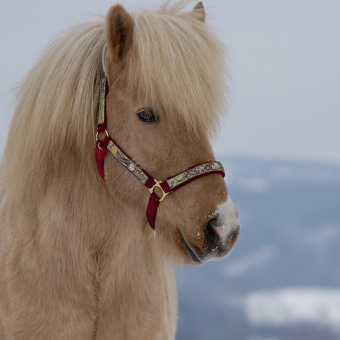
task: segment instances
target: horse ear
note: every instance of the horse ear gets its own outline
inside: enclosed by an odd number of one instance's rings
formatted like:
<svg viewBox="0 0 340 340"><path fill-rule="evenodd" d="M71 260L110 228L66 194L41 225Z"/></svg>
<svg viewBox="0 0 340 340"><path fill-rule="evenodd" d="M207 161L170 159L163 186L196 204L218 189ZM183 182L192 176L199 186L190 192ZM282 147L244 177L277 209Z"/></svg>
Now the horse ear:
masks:
<svg viewBox="0 0 340 340"><path fill-rule="evenodd" d="M203 4L202 1L196 4L193 10L193 12L197 17L197 19L204 23L205 23L206 15L205 9Z"/></svg>
<svg viewBox="0 0 340 340"><path fill-rule="evenodd" d="M118 4L111 7L107 14L105 26L105 30L108 46L109 52L113 62L117 64L123 62L132 43L133 23L132 18L122 5Z"/></svg>

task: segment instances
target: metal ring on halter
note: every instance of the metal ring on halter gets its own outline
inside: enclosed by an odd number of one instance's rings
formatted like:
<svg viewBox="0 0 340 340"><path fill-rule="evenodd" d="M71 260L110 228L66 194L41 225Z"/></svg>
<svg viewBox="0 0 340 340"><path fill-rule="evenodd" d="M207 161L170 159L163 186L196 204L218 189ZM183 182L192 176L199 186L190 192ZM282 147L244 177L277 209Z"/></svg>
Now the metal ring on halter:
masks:
<svg viewBox="0 0 340 340"><path fill-rule="evenodd" d="M96 136L96 141L100 140L98 139L99 135L99 133L102 133L97 131ZM106 129L104 130L106 131L104 131L107 137L109 137L109 135Z"/></svg>
<svg viewBox="0 0 340 340"><path fill-rule="evenodd" d="M155 179L155 184L150 188L149 189L149 190L151 194L154 193L154 189L157 187L158 188L162 191L162 197L159 198L159 202L163 201L165 197L169 194L169 192L165 192L163 188L162 188L160 184L163 182L161 181L159 181Z"/></svg>

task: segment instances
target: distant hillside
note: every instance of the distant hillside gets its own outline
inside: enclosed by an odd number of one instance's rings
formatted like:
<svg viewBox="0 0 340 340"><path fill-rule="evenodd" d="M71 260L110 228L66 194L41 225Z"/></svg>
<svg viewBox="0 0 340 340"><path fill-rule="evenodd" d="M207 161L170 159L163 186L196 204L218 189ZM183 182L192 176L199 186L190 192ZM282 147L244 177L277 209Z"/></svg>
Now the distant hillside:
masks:
<svg viewBox="0 0 340 340"><path fill-rule="evenodd" d="M177 340L307 340L340 340L340 166L298 162L270 161L234 158L223 161L227 172L227 183L231 197L240 210L242 228L238 243L228 259L218 262L201 266L187 266L177 270L177 276L179 295L179 326Z"/></svg>

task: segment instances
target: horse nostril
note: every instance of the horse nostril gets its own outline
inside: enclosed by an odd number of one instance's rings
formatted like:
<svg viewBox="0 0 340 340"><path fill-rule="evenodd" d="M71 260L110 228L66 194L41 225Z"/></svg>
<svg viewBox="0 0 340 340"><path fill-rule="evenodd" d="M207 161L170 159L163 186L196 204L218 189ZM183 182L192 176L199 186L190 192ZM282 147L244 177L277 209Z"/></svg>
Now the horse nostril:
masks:
<svg viewBox="0 0 340 340"><path fill-rule="evenodd" d="M210 248L213 249L217 247L220 243L221 241L221 237L217 231L217 227L221 227L221 221L218 219L216 218L209 220L205 228L206 240Z"/></svg>

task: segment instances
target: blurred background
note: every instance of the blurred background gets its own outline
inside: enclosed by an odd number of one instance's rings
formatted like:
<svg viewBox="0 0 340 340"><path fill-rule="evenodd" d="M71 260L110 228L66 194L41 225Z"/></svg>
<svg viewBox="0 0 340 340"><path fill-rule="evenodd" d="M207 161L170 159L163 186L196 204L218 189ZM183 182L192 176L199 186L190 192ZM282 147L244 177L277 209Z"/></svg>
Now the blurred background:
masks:
<svg viewBox="0 0 340 340"><path fill-rule="evenodd" d="M336 0L256 0L205 0L207 20L227 46L229 51L230 88L228 117L222 123L220 133L214 142L216 156L225 166L227 173L226 179L231 196L240 211L242 229L238 244L227 260L201 266L188 266L177 269L179 304L178 340L222 340L226 339L249 340L336 340L340 339L340 136L340 2ZM61 31L79 22L100 19L114 2L107 0L68 0L48 1L1 0L0 23L0 156L2 157L9 126L15 105L14 88L18 86L53 37ZM162 0L121 0L128 10L158 7Z"/></svg>

